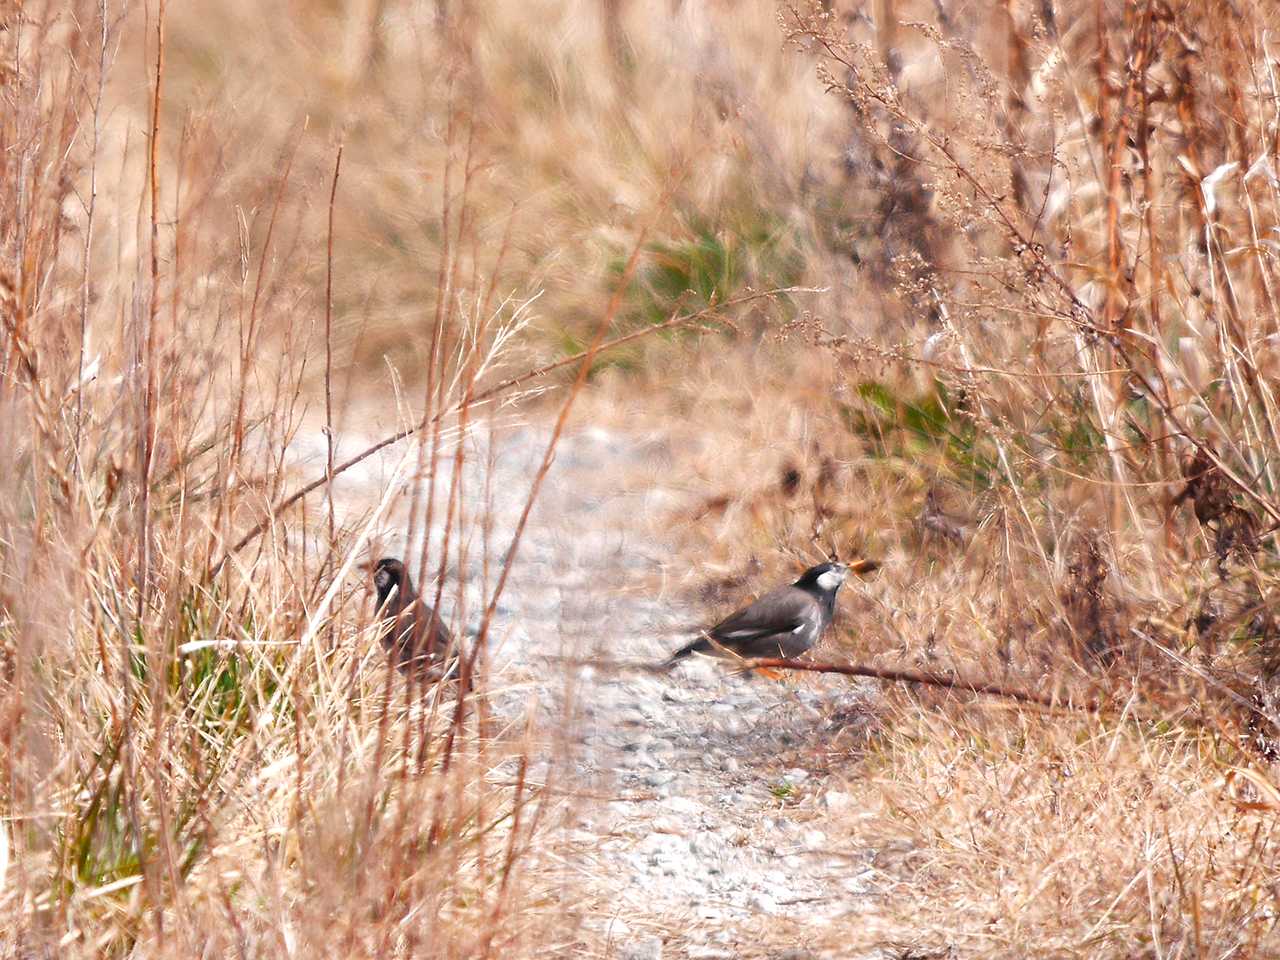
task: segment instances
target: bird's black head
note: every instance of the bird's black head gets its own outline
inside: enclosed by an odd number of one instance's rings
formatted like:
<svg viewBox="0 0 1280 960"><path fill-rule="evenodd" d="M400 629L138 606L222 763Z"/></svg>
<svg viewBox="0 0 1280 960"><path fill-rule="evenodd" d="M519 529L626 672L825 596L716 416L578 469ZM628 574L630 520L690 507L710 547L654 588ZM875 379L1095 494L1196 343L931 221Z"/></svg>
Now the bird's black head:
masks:
<svg viewBox="0 0 1280 960"><path fill-rule="evenodd" d="M845 580L849 572L849 568L840 562L831 561L814 566L804 572L793 585L821 597L829 596L833 597Z"/></svg>
<svg viewBox="0 0 1280 960"><path fill-rule="evenodd" d="M373 565L373 578L377 596L377 608L382 609L392 595L397 592L401 595L408 593L410 589L406 570L402 561L394 558L381 558Z"/></svg>

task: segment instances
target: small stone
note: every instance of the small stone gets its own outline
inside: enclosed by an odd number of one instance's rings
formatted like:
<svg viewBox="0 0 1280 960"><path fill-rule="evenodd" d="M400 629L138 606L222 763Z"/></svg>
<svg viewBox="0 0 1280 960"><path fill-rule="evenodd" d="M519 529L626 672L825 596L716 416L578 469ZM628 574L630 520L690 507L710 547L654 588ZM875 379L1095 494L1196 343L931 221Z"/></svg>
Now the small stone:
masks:
<svg viewBox="0 0 1280 960"><path fill-rule="evenodd" d="M649 722L646 712L639 708L629 708L619 712L618 719L620 723L633 726L644 727L648 726Z"/></svg>
<svg viewBox="0 0 1280 960"><path fill-rule="evenodd" d="M784 782L793 785L802 783L809 779L810 775L807 771L800 768L794 768L787 771L783 776Z"/></svg>
<svg viewBox="0 0 1280 960"><path fill-rule="evenodd" d="M849 810L853 806L854 798L849 794L841 791L833 790L828 790L823 796L823 804L828 810L836 812Z"/></svg>
<svg viewBox="0 0 1280 960"><path fill-rule="evenodd" d="M628 936L631 932L630 928L624 921L619 918L614 917L607 920L604 926L604 932L605 936L612 940L622 939Z"/></svg>
<svg viewBox="0 0 1280 960"><path fill-rule="evenodd" d="M713 832L701 832L693 835L689 841L689 847L692 852L701 857L708 858L719 858L723 856L725 845L723 839Z"/></svg>
<svg viewBox="0 0 1280 960"><path fill-rule="evenodd" d="M805 847L810 850L821 850L825 848L827 844L827 837L822 831L814 829L806 831L803 835L803 842Z"/></svg>
<svg viewBox="0 0 1280 960"><path fill-rule="evenodd" d="M746 723L736 716L730 716L725 719L721 725L723 732L728 735L734 737L743 735L747 729Z"/></svg>
<svg viewBox="0 0 1280 960"><path fill-rule="evenodd" d="M619 761L619 769L630 770L639 768L651 770L656 769L661 765L650 755L644 751L638 751L622 756Z"/></svg>
<svg viewBox="0 0 1280 960"><path fill-rule="evenodd" d="M663 802L662 806L673 813L684 817L693 818L701 815L704 811L703 806L691 798L683 797L674 797Z"/></svg>
<svg viewBox="0 0 1280 960"><path fill-rule="evenodd" d="M670 783L676 779L676 773L669 770L655 770L646 774L641 778L644 785L651 787L659 787Z"/></svg>
<svg viewBox="0 0 1280 960"><path fill-rule="evenodd" d="M759 886L768 891L779 900L794 900L798 895L794 878L777 870L765 871L756 878Z"/></svg>

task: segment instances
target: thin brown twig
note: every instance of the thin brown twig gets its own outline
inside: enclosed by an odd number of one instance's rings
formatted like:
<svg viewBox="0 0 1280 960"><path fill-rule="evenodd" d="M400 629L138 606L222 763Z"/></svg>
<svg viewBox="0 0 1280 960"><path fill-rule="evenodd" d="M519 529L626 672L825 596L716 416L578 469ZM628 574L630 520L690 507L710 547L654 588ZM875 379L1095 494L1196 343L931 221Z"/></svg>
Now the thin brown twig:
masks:
<svg viewBox="0 0 1280 960"><path fill-rule="evenodd" d="M1003 698L1051 709L1065 709L1093 713L1101 713L1104 707L1097 699L1091 699L1078 703L984 681L974 681L948 674L873 667L864 665L800 660L784 658L734 658L731 663L745 670L790 670L872 678L890 682L921 684ZM579 657L547 656L542 660L614 672L666 673L670 667L666 662L646 660L606 660Z"/></svg>
<svg viewBox="0 0 1280 960"><path fill-rule="evenodd" d="M98 185L97 176L101 130L101 108L105 83L108 35L106 0L100 0L99 13L99 41L96 85L91 120L90 160L88 164L88 200L85 208L86 218L82 259L83 269L79 323L79 353L77 370L74 448L76 452L75 470L78 477L83 473L80 457L84 400L85 357L90 295L92 253Z"/></svg>
<svg viewBox="0 0 1280 960"><path fill-rule="evenodd" d="M142 348L144 376L139 444L138 479L140 494L138 505L138 552L135 579L137 594L135 628L140 635L147 636L143 621L150 593L152 553L151 504L151 484L156 432L156 330L160 310L158 149L164 70L166 2L160 0L155 24L156 50L148 158L148 179L150 234L149 265L150 292ZM181 889L168 807L161 801L156 806L162 840L161 851L154 856L163 863L149 863L142 868L154 897L161 883L157 867L164 866L171 888L176 892ZM158 796L164 796L161 759L159 755L160 732L164 719L164 698L154 696L158 709L154 713L155 736L148 763ZM163 949L165 942L164 910L158 897L153 908L159 946ZM163 675L168 666L161 651L161 663L148 665L155 667L155 675ZM180 914L185 913L185 904L179 896L177 903ZM131 753L126 753L126 763L132 763ZM149 662L153 651L147 650Z"/></svg>
<svg viewBox="0 0 1280 960"><path fill-rule="evenodd" d="M891 682L925 685L1008 699L1052 709L1064 709L1100 714L1102 706L1098 700L1091 699L1078 703L984 681L978 681L941 673L882 668L856 664L808 661L785 658L757 658L744 660L742 664L745 669L765 669L788 670L871 678Z"/></svg>
<svg viewBox="0 0 1280 960"><path fill-rule="evenodd" d="M486 606L469 655L463 662L460 672L464 682L472 675L479 652L486 644L493 619L518 553L528 521L541 489L554 461L556 451L576 401L585 386L596 357L604 345L642 256L649 233L665 213L681 177L676 177L660 199L651 221L641 229L604 312L600 319L555 422L540 464L534 476L520 516L517 521L504 557L496 584ZM444 750L442 773L448 772L452 755L452 744L461 727L467 698L459 696ZM437 831L433 823L432 834Z"/></svg>
<svg viewBox="0 0 1280 960"><path fill-rule="evenodd" d="M289 182L293 164L307 126L304 122L292 145L277 185L257 267L257 276L246 325L243 313L243 286L247 279L248 239L243 241L245 246L241 253L243 262L241 284L242 288L237 346L238 366L235 372L235 411L231 422L230 451L224 471L224 487L212 522L206 552L206 566L216 547L226 539L221 536L225 516L229 524L232 487L241 473L241 462L247 429L246 412L247 394L253 360L253 346L257 338L259 305L268 257L272 248L272 241L284 194ZM275 515L270 515L255 534L265 533ZM225 552L214 568L215 573L225 563L229 555Z"/></svg>
<svg viewBox="0 0 1280 960"><path fill-rule="evenodd" d="M328 513L329 553L331 558L336 542L336 523L334 499L332 490L335 452L332 382L332 336L334 217L337 190L344 146L340 143L337 149L328 208L328 222L325 309L325 371L324 378L325 400L326 468Z"/></svg>
<svg viewBox="0 0 1280 960"><path fill-rule="evenodd" d="M137 617L140 627L149 592L150 548L150 531L149 524L151 473L154 443L155 370L155 331L159 308L159 216L158 149L164 56L165 0L160 0L156 25L157 44L149 148L150 242L150 298L144 342L145 385L142 401L142 432L139 456L139 555L137 575Z"/></svg>
<svg viewBox="0 0 1280 960"><path fill-rule="evenodd" d="M580 362L593 354L600 354L629 342L663 331L692 324L724 309L785 294L823 292L817 288L785 287L772 289L729 299L688 314L620 336L567 357L524 372L477 393L469 399L472 405L484 402L533 380L539 379L557 370ZM282 499L256 524L222 555L210 569L209 579L215 579L229 559L265 532L277 517L308 495L327 484L330 479L327 474L305 484ZM456 404L425 418L415 425L396 432L376 442L335 467L331 473L335 477L354 467L383 449L418 433L438 420L458 411L463 399Z"/></svg>
<svg viewBox="0 0 1280 960"><path fill-rule="evenodd" d="M454 97L455 77L450 73L443 172L441 182L441 211L440 234L443 241L435 281L435 302L423 395L424 427L428 424L440 425L440 418L431 418L431 411L443 408L446 378L442 360L445 322L451 297L450 284L453 278L449 263L461 254L454 248L462 242L460 233L456 246L453 238L453 213L454 203L452 182L455 160L457 110ZM414 478L423 477L430 448L432 463L426 486L425 506L423 502L423 485L416 482L409 507L406 545L415 543L419 522L429 531L432 525L436 495L435 462L439 447L439 429L435 429L428 445L428 438L420 438L417 445L417 462ZM424 571L429 538L424 537L417 568ZM470 182L464 180L464 196Z"/></svg>

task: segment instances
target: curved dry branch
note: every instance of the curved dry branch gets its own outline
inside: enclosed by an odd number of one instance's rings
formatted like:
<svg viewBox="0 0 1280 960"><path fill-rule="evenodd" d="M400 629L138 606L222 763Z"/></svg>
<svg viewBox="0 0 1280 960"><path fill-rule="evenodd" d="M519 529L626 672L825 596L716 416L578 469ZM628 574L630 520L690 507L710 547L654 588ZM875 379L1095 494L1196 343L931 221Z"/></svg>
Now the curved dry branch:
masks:
<svg viewBox="0 0 1280 960"><path fill-rule="evenodd" d="M695 312L674 317L662 323L649 326L509 378L459 401L411 427L406 428L380 440L282 498L266 515L227 550L210 569L208 579L215 579L230 558L264 533L276 518L311 493L331 483L333 479L387 447L415 435L443 418L458 413L465 403L474 406L560 369L640 338L707 319L718 311L763 299L771 299L784 294L823 292L822 288L786 287L747 294L717 303Z"/></svg>
<svg viewBox="0 0 1280 960"><path fill-rule="evenodd" d="M745 669L790 670L872 678L885 681L925 685L1008 699L1052 709L1065 709L1093 713L1101 712L1101 704L1096 700L1089 700L1079 703L987 682L970 680L947 674L880 668L855 664L828 663L779 658L758 658L742 661Z"/></svg>

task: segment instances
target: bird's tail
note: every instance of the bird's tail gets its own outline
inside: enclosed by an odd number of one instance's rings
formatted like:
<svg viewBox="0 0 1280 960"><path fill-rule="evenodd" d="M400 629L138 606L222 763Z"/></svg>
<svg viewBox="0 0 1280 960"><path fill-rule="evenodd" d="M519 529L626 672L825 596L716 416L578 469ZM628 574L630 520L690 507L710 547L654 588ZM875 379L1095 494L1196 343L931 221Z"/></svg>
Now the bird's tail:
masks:
<svg viewBox="0 0 1280 960"><path fill-rule="evenodd" d="M707 637L703 636L678 649L668 657L656 665L657 670L670 670L684 659L696 653L706 652L712 650L712 644Z"/></svg>

